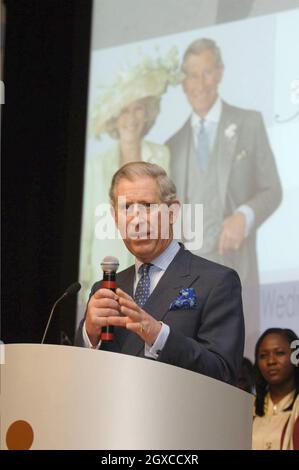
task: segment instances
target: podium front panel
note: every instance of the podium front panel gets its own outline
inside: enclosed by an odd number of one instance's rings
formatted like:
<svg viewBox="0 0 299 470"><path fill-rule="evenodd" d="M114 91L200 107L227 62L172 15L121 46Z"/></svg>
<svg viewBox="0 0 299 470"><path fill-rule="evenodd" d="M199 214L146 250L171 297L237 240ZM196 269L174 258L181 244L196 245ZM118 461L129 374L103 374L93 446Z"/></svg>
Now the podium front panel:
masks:
<svg viewBox="0 0 299 470"><path fill-rule="evenodd" d="M6 449L14 424L20 421L27 423L34 433L31 449L181 449L251 449L252 397L239 389L200 374L162 363L126 355L66 346L17 344L5 346L5 364L1 365L1 449Z"/></svg>

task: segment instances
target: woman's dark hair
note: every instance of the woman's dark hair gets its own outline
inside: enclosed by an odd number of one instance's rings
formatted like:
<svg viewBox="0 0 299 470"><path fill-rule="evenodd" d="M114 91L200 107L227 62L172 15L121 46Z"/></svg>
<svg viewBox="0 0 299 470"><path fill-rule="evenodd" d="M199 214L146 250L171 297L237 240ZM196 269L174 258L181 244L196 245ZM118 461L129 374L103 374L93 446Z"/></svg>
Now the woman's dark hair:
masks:
<svg viewBox="0 0 299 470"><path fill-rule="evenodd" d="M248 392L249 393L253 393L254 385L254 367L251 361L247 357L243 357L242 361L241 366L237 375L237 384L238 388L243 389L243 390Z"/></svg>
<svg viewBox="0 0 299 470"><path fill-rule="evenodd" d="M255 411L258 416L264 416L264 402L268 389L268 384L264 378L258 366L258 359L259 349L261 344L265 337L271 334L276 334L282 337L290 344L295 340L299 339L293 330L288 329L278 328L269 328L261 335L256 344L255 351L255 362L254 366L255 372L256 394ZM299 392L299 367L294 366L295 390L295 395L293 401L288 408L283 411L291 410L297 396Z"/></svg>

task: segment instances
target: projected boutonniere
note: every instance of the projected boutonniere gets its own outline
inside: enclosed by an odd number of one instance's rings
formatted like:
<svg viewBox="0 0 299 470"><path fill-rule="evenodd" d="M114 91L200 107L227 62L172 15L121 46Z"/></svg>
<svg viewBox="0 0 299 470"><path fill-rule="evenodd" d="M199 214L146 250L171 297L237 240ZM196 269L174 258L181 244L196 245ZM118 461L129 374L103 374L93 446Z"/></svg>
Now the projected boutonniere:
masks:
<svg viewBox="0 0 299 470"><path fill-rule="evenodd" d="M235 136L236 135L237 125L235 123L231 123L225 130L225 132L224 132L227 139L232 140Z"/></svg>

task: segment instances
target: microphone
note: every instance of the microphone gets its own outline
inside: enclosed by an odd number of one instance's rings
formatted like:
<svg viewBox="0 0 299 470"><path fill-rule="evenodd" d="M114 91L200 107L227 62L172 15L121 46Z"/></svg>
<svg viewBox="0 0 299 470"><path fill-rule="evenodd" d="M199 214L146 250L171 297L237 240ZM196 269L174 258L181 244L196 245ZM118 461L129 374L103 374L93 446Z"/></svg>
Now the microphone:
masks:
<svg viewBox="0 0 299 470"><path fill-rule="evenodd" d="M76 294L81 288L81 284L78 282L74 282L76 283L71 284L62 295L62 296L57 299L54 304L50 313L50 314L44 333L41 342L41 344L43 344L45 340L50 323L55 309L57 305L60 301L66 297Z"/></svg>
<svg viewBox="0 0 299 470"><path fill-rule="evenodd" d="M106 256L103 260L101 264L103 271L103 279L101 284L101 288L111 289L114 293L116 290L116 272L119 266L119 262L117 258L112 256ZM109 325L102 328L101 337L101 341L105 342L109 342L114 340L114 327Z"/></svg>

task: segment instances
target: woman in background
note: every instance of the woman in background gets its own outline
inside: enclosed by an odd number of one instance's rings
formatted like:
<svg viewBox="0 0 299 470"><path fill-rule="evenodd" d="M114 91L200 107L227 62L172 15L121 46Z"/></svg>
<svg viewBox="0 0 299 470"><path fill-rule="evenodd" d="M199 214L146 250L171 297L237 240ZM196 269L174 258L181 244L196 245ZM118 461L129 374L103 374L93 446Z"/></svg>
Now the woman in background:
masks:
<svg viewBox="0 0 299 470"><path fill-rule="evenodd" d="M253 426L253 443L252 448L255 450L286 450L299 449L299 370L298 365L292 364L291 359L292 352L294 353L293 358L296 354L291 348L291 343L299 338L291 329L272 328L265 331L259 339L256 345L255 356L256 382L256 396Z"/></svg>
<svg viewBox="0 0 299 470"><path fill-rule="evenodd" d="M87 162L85 176L85 195L83 207L83 221L81 243L80 270L80 278L83 288L83 302L87 298L91 285L102 277L100 264L104 256L109 255L117 257L120 263L119 270L124 269L133 263L133 258L126 249L121 238L117 232L109 208L109 190L113 174L126 163L133 161L144 161L158 164L168 171L169 165L169 151L166 146L148 141L145 137L155 123L160 110L161 95L166 92L169 84L177 84L179 76L179 64L176 50L171 50L164 60L146 58L127 73L118 74L110 88L100 96L93 113L91 124L91 133L98 138L103 134L107 134L117 142L102 155L98 155Z"/></svg>

